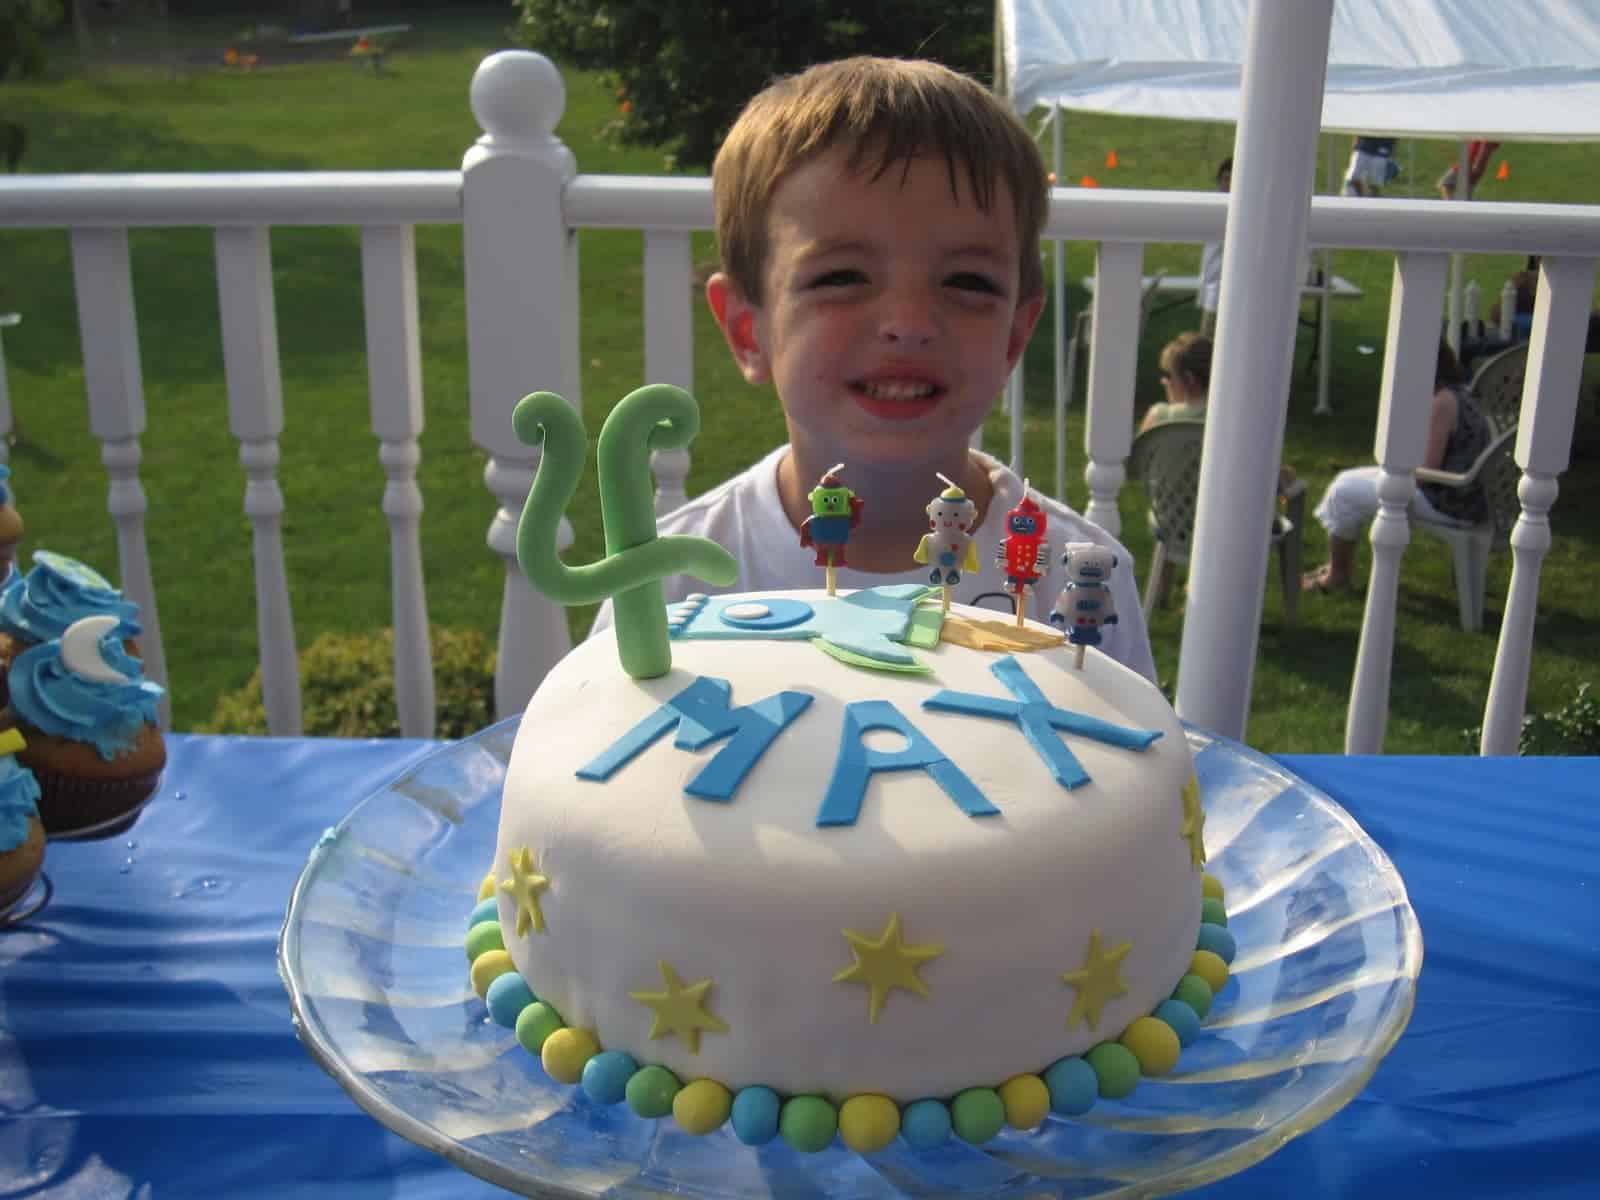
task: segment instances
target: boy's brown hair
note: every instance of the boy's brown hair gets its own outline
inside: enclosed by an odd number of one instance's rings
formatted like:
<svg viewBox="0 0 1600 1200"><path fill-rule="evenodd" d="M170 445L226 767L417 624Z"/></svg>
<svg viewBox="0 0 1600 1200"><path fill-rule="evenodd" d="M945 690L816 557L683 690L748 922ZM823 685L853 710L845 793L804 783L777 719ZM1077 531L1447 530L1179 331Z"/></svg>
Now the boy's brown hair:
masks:
<svg viewBox="0 0 1600 1200"><path fill-rule="evenodd" d="M1031 298L1043 290L1038 241L1048 208L1048 178L1038 148L1022 123L977 82L934 62L861 56L822 64L775 82L749 101L721 146L712 168L717 232L723 269L748 302L762 304L768 205L775 187L790 170L841 143L850 146L848 168L866 171L873 180L916 156L937 154L945 158L954 192L958 170L965 172L968 191L980 210L989 211L1001 182L1010 194L1020 250L1020 297Z"/></svg>

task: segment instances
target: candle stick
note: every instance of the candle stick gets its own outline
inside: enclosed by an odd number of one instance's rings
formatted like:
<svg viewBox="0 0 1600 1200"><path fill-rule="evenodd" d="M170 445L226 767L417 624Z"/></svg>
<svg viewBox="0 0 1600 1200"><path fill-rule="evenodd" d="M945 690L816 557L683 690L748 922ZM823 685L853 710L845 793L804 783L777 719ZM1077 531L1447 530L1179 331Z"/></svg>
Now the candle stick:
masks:
<svg viewBox="0 0 1600 1200"><path fill-rule="evenodd" d="M1087 646L1101 644L1101 627L1118 623L1114 594L1110 587L1111 574L1118 561L1115 554L1108 548L1090 542L1074 542L1065 544L1061 561L1068 580L1057 598L1050 619L1053 625L1065 629L1068 641L1075 646L1074 666L1081 671Z"/></svg>
<svg viewBox="0 0 1600 1200"><path fill-rule="evenodd" d="M974 572L979 569L977 546L970 533L976 518L976 505L957 484L937 471L936 475L946 486L926 507L930 531L923 536L914 554L914 561L931 566L928 582L942 586L942 611L949 612L953 585L959 582L962 571Z"/></svg>
<svg viewBox="0 0 1600 1200"><path fill-rule="evenodd" d="M602 427L597 446L597 469L607 556L595 562L572 567L561 562L557 550L559 522L582 474L587 441L581 417L558 395L542 391L524 397L513 411L513 427L520 441L544 450L517 529L517 562L530 583L560 604L591 603L609 596L613 599L618 654L625 672L636 678L656 678L671 670L671 654L661 579L682 572L722 587L735 582L738 562L722 547L709 539L687 535L657 536L651 493L649 458L651 450L685 446L699 429L699 411L691 395L675 387L658 383L635 390L614 407Z"/></svg>
<svg viewBox="0 0 1600 1200"><path fill-rule="evenodd" d="M1028 481L1024 480L1023 499L1007 512L1005 523L1006 536L995 552L995 562L1004 568L1006 575L1005 590L1013 594L1016 627L1023 627L1026 613L1026 598L1043 573L1048 554L1047 529L1047 515L1028 495Z"/></svg>
<svg viewBox="0 0 1600 1200"><path fill-rule="evenodd" d="M819 482L807 495L814 511L803 521L800 532L801 547L815 547L816 553L815 564L825 568L826 593L830 596L836 595L836 568L847 565L845 549L852 529L859 525L864 502L844 485L840 475L845 465L842 461L824 473Z"/></svg>

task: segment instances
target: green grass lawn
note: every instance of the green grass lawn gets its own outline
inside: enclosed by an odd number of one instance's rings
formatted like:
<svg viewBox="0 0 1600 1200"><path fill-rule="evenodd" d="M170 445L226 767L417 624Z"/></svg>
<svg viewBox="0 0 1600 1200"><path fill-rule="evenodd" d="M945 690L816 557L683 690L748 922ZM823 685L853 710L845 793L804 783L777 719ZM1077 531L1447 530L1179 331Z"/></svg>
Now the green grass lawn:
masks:
<svg viewBox="0 0 1600 1200"><path fill-rule="evenodd" d="M266 47L252 72L193 66L172 79L159 67L107 66L84 78L63 49L59 79L0 87L0 104L31 131L25 172L219 171L454 168L479 132L466 102L471 73L486 52L508 45L509 6L414 20L380 76L345 62L276 66ZM179 729L206 721L219 694L247 680L256 656L250 536L237 443L228 431L211 238L208 230L136 231L131 241L148 425L141 440L149 538ZM368 417L357 229L275 229L272 238L285 413L280 480L287 504L284 534L300 645L323 631L373 629L389 622L387 536L379 505L385 483ZM0 310L24 313L4 342L17 430L11 456L29 549L47 546L117 572L99 443L89 429L66 233L0 232ZM424 227L417 234L426 417L421 474L428 595L435 623L494 630L503 568L483 544L495 503L482 483L483 457L468 440L460 228ZM1419 535L1404 559L1388 750L1448 754L1466 749L1459 731L1480 721L1510 567L1509 553L1492 559L1486 632L1460 632L1446 547ZM1285 627L1276 579L1268 584L1249 738L1266 751L1339 751L1362 611L1359 597L1306 596L1297 627ZM1314 417L1309 332L1301 336L1285 453L1316 494L1338 468L1370 461L1392 265L1385 253L1341 252L1334 269L1366 290L1364 299L1335 306L1334 415ZM1530 706L1558 706L1600 661L1600 600L1590 582L1600 534L1584 516L1600 499L1596 419L1584 424L1552 518L1555 544L1545 565ZM613 401L643 381L640 234L596 231L581 235L583 400L592 433ZM1134 188L1207 188L1215 161L1232 150L1231 128L1070 115L1064 180ZM785 435L775 398L739 380L706 313L697 314L695 379L706 428L692 449L691 495L751 463ZM607 141L616 98L600 79L568 71L566 115L558 131L585 172L661 173L662 155ZM1483 199L1585 202L1592 198L1600 161L1587 146L1508 146L1509 179L1484 184ZM1051 477L1051 315L1028 353L1027 467L1037 480ZM1156 399L1155 359L1163 342L1194 322L1194 310L1181 306L1154 316L1142 342L1138 408ZM1428 196L1453 147L1424 141L1401 150L1409 172L1390 191ZM186 62L219 61L237 23L180 31ZM1157 615L1152 633L1164 680L1175 678L1183 614L1174 607ZM602 548L590 478L575 505L576 559L590 561ZM1069 502L1084 507L1082 381L1069 429ZM1150 554L1138 487L1128 487L1121 503L1125 539L1142 565ZM1150 246L1146 265L1193 273L1198 247ZM1517 260L1475 256L1468 269L1491 296ZM1093 247L1074 244L1066 255L1069 281L1092 272ZM1318 562L1325 543L1318 528L1308 534L1308 563ZM1006 424L997 416L986 435L1004 453ZM1087 302L1077 285L1067 289L1070 313Z"/></svg>

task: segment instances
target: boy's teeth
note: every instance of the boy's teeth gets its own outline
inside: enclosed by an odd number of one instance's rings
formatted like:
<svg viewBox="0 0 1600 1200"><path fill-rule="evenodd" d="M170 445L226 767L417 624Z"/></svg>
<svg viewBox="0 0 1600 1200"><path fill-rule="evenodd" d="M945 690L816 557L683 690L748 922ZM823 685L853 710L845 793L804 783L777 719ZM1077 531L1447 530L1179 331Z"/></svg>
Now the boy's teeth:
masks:
<svg viewBox="0 0 1600 1200"><path fill-rule="evenodd" d="M893 400L906 400L923 398L932 394L935 390L932 384L919 382L869 382L862 385L863 391L875 398Z"/></svg>

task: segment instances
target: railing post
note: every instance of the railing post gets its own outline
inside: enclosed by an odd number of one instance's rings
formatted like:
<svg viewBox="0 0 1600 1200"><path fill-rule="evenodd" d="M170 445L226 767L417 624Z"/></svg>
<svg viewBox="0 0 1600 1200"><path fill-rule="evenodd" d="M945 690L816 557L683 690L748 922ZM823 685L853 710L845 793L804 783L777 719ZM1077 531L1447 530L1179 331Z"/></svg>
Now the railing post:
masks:
<svg viewBox="0 0 1600 1200"><path fill-rule="evenodd" d="M475 72L470 91L471 107L484 133L464 157L462 203L472 439L489 455L484 480L499 504L488 532L488 544L507 562L494 685L498 717L519 713L546 672L571 646L565 611L531 588L516 562L515 530L539 461L539 449L522 445L513 432L511 414L520 397L535 390L554 390L579 407L577 242L563 215L563 193L576 171L574 158L553 132L564 111L565 87L555 66L542 55L527 51L501 51L484 60ZM571 525L562 518L557 547L564 550L572 541Z"/></svg>
<svg viewBox="0 0 1600 1200"><path fill-rule="evenodd" d="M1435 335L1442 315L1447 259L1441 254L1405 254L1396 257L1374 453L1383 473L1379 485L1380 506L1370 530L1373 559L1347 715L1344 751L1353 755L1381 752L1387 719L1391 681L1400 560L1410 537L1407 511L1415 489L1414 472L1423 462L1431 406L1422 400L1433 395L1437 361Z"/></svg>
<svg viewBox="0 0 1600 1200"><path fill-rule="evenodd" d="M1085 440L1088 462L1084 471L1090 497L1084 516L1116 536L1121 532L1118 497L1126 476L1125 463L1131 447L1139 338L1128 333L1140 329L1143 249L1142 243L1105 243L1098 246L1095 289L1092 303L1090 360L1088 370Z"/></svg>
<svg viewBox="0 0 1600 1200"><path fill-rule="evenodd" d="M1517 754L1529 676L1540 573L1552 539L1548 516L1558 493L1557 478L1569 465L1596 266L1594 258L1545 258L1541 264L1528 368L1514 458L1525 473L1517 492L1524 508L1512 531L1513 569L1487 701L1480 752L1484 755Z"/></svg>

